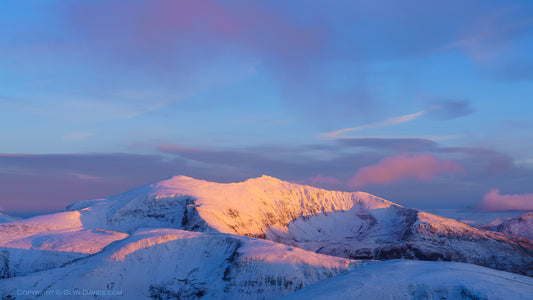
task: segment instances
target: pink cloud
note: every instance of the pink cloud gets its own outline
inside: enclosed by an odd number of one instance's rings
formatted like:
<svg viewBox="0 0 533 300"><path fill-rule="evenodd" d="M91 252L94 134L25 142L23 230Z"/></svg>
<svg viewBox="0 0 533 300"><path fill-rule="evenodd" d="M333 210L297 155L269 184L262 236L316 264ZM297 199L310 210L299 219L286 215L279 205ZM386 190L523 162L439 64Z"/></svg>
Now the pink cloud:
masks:
<svg viewBox="0 0 533 300"><path fill-rule="evenodd" d="M411 156L407 154L403 154L392 157L388 157L383 159L376 164L359 169L355 176L348 180L348 185L353 188L371 184L388 184L408 178L413 178L424 181L428 181L440 174L451 174L465 171L462 166L452 161L446 160L440 160L430 154L423 154Z"/></svg>
<svg viewBox="0 0 533 300"><path fill-rule="evenodd" d="M483 196L482 209L488 211L520 210L533 210L533 193L525 194L501 195L499 189L493 189Z"/></svg>
<svg viewBox="0 0 533 300"><path fill-rule="evenodd" d="M220 55L226 51L226 46L231 45L231 49L239 48L260 53L264 59L282 60L285 64L301 58L303 53L313 53L320 48L323 33L320 26L303 25L293 19L279 14L267 6L251 1L235 4L209 0L181 1L163 0L152 2L134 2L127 6L116 3L105 3L107 14L102 14L100 3L75 3L70 6L68 17L73 26L85 35L105 40L111 51L120 57L124 56L124 51L137 51L142 56L146 55L151 58L156 54L162 56L161 63L166 65L175 58L176 53L187 54L187 60L194 53L200 54L202 61L208 57ZM133 59L139 59L136 55Z"/></svg>

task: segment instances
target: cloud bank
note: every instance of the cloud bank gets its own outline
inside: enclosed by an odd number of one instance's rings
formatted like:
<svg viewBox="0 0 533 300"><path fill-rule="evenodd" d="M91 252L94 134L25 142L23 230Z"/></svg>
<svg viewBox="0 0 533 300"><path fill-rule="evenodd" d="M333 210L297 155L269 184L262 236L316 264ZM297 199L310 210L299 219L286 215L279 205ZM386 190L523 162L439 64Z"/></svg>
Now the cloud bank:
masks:
<svg viewBox="0 0 533 300"><path fill-rule="evenodd" d="M517 210L533 210L533 193L528 194L524 194L502 195L499 189L491 189L483 198L482 209L488 211L494 211Z"/></svg>
<svg viewBox="0 0 533 300"><path fill-rule="evenodd" d="M428 181L440 174L451 174L465 171L461 165L449 160L440 160L430 154L422 154L411 156L407 154L401 154L396 156L384 158L376 164L359 169L355 176L348 180L348 185L353 188L364 186L370 184L388 184L399 181L404 179L413 178L424 181Z"/></svg>

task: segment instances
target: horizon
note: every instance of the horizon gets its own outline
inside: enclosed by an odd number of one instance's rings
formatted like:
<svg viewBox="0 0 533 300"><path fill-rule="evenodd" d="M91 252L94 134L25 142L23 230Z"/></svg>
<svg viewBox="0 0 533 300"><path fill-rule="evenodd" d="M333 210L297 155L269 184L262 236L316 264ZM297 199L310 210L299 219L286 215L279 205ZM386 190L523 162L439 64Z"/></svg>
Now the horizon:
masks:
<svg viewBox="0 0 533 300"><path fill-rule="evenodd" d="M490 222L498 218L505 218L516 217L525 214L525 210L484 210L479 207L468 207L463 207L446 208L438 207L429 207L425 208L415 207L405 207L408 208L424 211L444 217L457 220L470 225L474 224L478 225ZM156 181L145 184L111 195L89 199L84 199L79 201L99 199L106 199L128 193L141 187L148 186L179 177L183 177L197 181L205 181L205 180L184 175L175 175ZM11 214L3 213L6 215L12 217L25 219L43 215L52 215L59 212L67 211L67 206L79 202L77 201L69 204L62 209L46 211L30 212L25 212L19 213L15 212ZM210 182L213 183L224 184L243 183L250 180L265 178L270 178L281 181L286 183L312 187L314 188L323 189L306 183L294 181L285 181L275 177L263 174L261 176L249 178L239 181L215 182ZM380 197L376 195L370 194L391 202L397 204L396 202ZM338 191L336 190L332 190L322 189L326 191ZM480 214L487 215L484 217L480 217ZM0 215L4 212L0 210ZM475 221L471 218L475 216ZM354 191L358 193L363 191ZM461 214L465 214L465 216L461 216Z"/></svg>
<svg viewBox="0 0 533 300"><path fill-rule="evenodd" d="M61 0L46 2L1 2L0 71L0 122L0 212L15 216L29 216L60 211L73 202L111 196L179 174L213 182L239 182L265 174L286 181L346 192L363 191L412 209L471 209L479 211L533 211L533 123L531 119L533 88L533 3L529 1L451 1L429 4L418 1L330 2L300 2L240 1L229 3L213 0L201 0L192 2L98 1L75 3Z"/></svg>

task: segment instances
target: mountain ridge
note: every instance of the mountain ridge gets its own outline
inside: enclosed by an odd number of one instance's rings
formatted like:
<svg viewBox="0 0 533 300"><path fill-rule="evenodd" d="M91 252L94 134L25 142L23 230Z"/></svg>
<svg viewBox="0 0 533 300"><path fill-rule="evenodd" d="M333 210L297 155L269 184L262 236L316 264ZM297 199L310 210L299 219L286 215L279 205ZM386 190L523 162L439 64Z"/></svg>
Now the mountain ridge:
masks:
<svg viewBox="0 0 533 300"><path fill-rule="evenodd" d="M526 266L533 264L533 244L530 240L475 228L463 223L414 209L407 208L387 200L362 192L351 192L331 191L284 181L268 176L258 177L235 183L215 183L184 176L174 176L112 197L75 203L69 206L69 210L79 210L81 214L94 215L108 222L99 225L109 230L124 232L131 232L144 227L161 226L196 231L225 233L262 238L320 253L353 259L394 259L401 258L427 260L438 260L466 262L533 276L533 269Z"/></svg>
<svg viewBox="0 0 533 300"><path fill-rule="evenodd" d="M435 260L435 270L447 270L448 277L461 276L473 269L480 280L490 272L490 281L503 285L510 278L518 278L523 284L516 284L516 295L524 295L533 283L532 275L533 252L530 240L495 232L476 229L460 222L402 206L367 193L331 191L284 181L268 176L259 177L236 183L215 183L183 176L175 176L110 197L75 202L62 212L0 224L0 297L19 299L18 291L24 288L46 299L54 299L51 290L73 292L68 288L75 287L112 293L127 291L123 296L163 299L199 299L203 297L257 299L283 297L299 290L316 290L311 285L321 288L320 281L327 279L343 282L342 275L360 277L357 273L383 269L387 265L401 266L399 270L439 273L418 260ZM398 290L423 295L485 295L484 288L470 283L466 286L452 278L452 286L448 292L442 292L442 286L413 277L413 281L398 281ZM481 265L456 268L457 264L443 261L458 261ZM380 268L379 260L391 260ZM32 299L34 295L29 294L21 299ZM394 263L397 258L411 260Z"/></svg>

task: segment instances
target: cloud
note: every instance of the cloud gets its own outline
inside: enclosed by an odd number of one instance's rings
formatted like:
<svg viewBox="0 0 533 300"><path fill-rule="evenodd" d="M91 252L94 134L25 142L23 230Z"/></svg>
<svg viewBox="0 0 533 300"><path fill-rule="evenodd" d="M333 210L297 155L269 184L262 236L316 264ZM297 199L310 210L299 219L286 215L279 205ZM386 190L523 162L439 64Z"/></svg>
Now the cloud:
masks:
<svg viewBox="0 0 533 300"><path fill-rule="evenodd" d="M415 138L393 138L371 137L361 137L357 138L353 137L353 138L338 139L337 142L345 147L364 148L376 149L380 150L400 152L424 152L434 150L438 148L440 145L431 139Z"/></svg>
<svg viewBox="0 0 533 300"><path fill-rule="evenodd" d="M389 138L367 137L361 137L359 138L352 138L338 139L337 141L344 146L353 147L371 148L406 152L421 151L427 151L436 149L439 145L434 141L429 139L415 138Z"/></svg>
<svg viewBox="0 0 533 300"><path fill-rule="evenodd" d="M19 214L24 215L61 210L74 201L85 200L117 194L138 186L178 174L184 174L199 175L182 160L177 158L164 160L160 155L112 154L87 154L21 155L0 155L0 205L12 214Z"/></svg>
<svg viewBox="0 0 533 300"><path fill-rule="evenodd" d="M315 176L307 179L293 181L291 181L295 183L308 185L316 187L331 189L340 188L344 186L344 184L339 179L332 177L328 176L324 176L319 174Z"/></svg>
<svg viewBox="0 0 533 300"><path fill-rule="evenodd" d="M501 195L499 189L493 189L483 196L482 209L488 211L494 211L517 210L533 210L533 193L525 194Z"/></svg>
<svg viewBox="0 0 533 300"><path fill-rule="evenodd" d="M215 150L196 148L185 147L178 145L165 145L157 147L157 150L166 153L179 155L181 157L205 163L219 165L225 165L235 167L254 167L263 166L269 164L272 160L264 155L259 153L231 150Z"/></svg>
<svg viewBox="0 0 533 300"><path fill-rule="evenodd" d="M473 205L494 185L506 190L519 190L533 181L533 170L513 164L513 157L492 150L477 148L447 148L427 140L366 140L338 140L309 145L275 146L266 145L235 149L200 148L175 145L159 146L160 154L150 155L115 153L85 154L57 154L53 155L35 154L0 154L0 206L5 207L8 213L15 215L56 211L75 201L89 199L117 194L138 186L179 174L216 182L236 182L266 174L282 179L334 190L350 191L363 185L365 191L406 206L421 208L431 207L436 208ZM427 151L433 154L399 154L402 148L420 152ZM465 170L469 172L457 177L438 175L461 173Z"/></svg>
<svg viewBox="0 0 533 300"><path fill-rule="evenodd" d="M458 154L463 156L463 165L466 166L470 174L474 174L478 177L492 177L496 176L509 175L515 171L516 171L513 158L510 155L490 149L475 147L442 147L434 150L434 152L457 156Z"/></svg>
<svg viewBox="0 0 533 300"><path fill-rule="evenodd" d="M404 123L413 121L425 114L433 108L417 112L387 119L381 121L349 128L345 128L337 130L322 134L321 136L328 139L333 139L346 137L341 135L346 132L357 131L375 128L392 125Z"/></svg>
<svg viewBox="0 0 533 300"><path fill-rule="evenodd" d="M465 27L459 38L433 51L435 53L446 51L458 48L464 51L477 62L485 63L490 62L500 54L505 53L503 45L507 44L512 39L523 34L532 27L533 23L529 15L525 13L529 8L523 5L521 6L513 5L515 6L507 6L481 16L470 23L468 27Z"/></svg>
<svg viewBox="0 0 533 300"><path fill-rule="evenodd" d="M447 120L456 118L473 113L474 111L470 106L469 102L463 101L452 101L442 102L442 100L439 104L431 106L427 109L413 113L395 117L372 123L349 128L345 128L321 134L320 136L327 139L345 139L352 138L359 139L365 137L357 136L347 136L342 134L348 132L359 131L405 123L412 122L425 115L442 120ZM451 139L463 136L461 135L452 135L450 136L445 136L439 139ZM412 138L425 138L421 136L419 137L410 137Z"/></svg>
<svg viewBox="0 0 533 300"><path fill-rule="evenodd" d="M402 154L392 157L388 157L383 159L376 164L359 169L355 176L348 180L348 185L353 188L364 186L370 184L388 184L399 181L404 179L413 178L424 181L428 181L440 174L451 174L465 171L461 165L449 160L440 160L430 154L423 154L411 156L407 154Z"/></svg>
<svg viewBox="0 0 533 300"><path fill-rule="evenodd" d="M437 109L432 110L428 115L429 117L433 117L437 119L444 120L448 120L457 118L465 116L474 113L475 111L470 105L470 103L466 101L447 101L437 106Z"/></svg>

